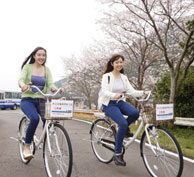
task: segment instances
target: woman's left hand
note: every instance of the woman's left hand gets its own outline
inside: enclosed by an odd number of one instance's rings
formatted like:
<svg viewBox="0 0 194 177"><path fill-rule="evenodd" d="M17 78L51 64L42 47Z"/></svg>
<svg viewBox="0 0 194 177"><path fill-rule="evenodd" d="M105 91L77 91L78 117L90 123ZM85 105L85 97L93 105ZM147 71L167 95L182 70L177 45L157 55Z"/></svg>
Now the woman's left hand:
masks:
<svg viewBox="0 0 194 177"><path fill-rule="evenodd" d="M61 94L65 93L64 92L64 88L61 88L59 92Z"/></svg>
<svg viewBox="0 0 194 177"><path fill-rule="evenodd" d="M149 93L150 92L145 90L143 93L146 97Z"/></svg>
<svg viewBox="0 0 194 177"><path fill-rule="evenodd" d="M53 92L55 92L59 89L57 87L53 87L51 90ZM59 92L61 94L65 93L64 92L64 88L61 88Z"/></svg>

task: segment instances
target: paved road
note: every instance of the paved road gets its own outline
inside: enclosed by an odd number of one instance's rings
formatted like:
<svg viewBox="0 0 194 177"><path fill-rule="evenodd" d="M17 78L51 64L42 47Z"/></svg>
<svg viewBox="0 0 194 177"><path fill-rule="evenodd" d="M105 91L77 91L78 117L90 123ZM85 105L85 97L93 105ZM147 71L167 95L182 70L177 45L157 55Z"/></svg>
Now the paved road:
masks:
<svg viewBox="0 0 194 177"><path fill-rule="evenodd" d="M90 125L76 120L72 120L70 121L65 121L65 126L70 136L72 142L73 152L73 166L72 177L149 177L149 175L145 168L139 152L139 144L135 143L128 149L125 155L125 159L127 163L127 167L118 167L113 164L115 163L106 164L100 163L93 154L89 140L89 133ZM42 154L42 150L37 151L33 160L27 165L23 164L20 160L18 150L18 145L16 140L17 136L17 132L19 121L23 114L18 110L14 111L10 110L4 110L0 112L0 177L46 177L45 169L44 168ZM184 171L182 177L193 177L193 172L194 164L185 161ZM41 123L39 128L40 130Z"/></svg>

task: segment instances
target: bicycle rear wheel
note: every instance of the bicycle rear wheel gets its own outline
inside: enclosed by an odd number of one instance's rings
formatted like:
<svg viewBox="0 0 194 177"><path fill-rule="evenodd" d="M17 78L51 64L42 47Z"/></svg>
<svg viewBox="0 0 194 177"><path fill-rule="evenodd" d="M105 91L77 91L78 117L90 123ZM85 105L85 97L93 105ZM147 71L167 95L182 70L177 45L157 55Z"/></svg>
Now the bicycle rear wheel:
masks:
<svg viewBox="0 0 194 177"><path fill-rule="evenodd" d="M93 151L98 160L104 163L109 163L112 161L114 153L115 145L115 130L107 120L103 119L97 119L92 125L90 133L91 133L91 143Z"/></svg>
<svg viewBox="0 0 194 177"><path fill-rule="evenodd" d="M51 125L51 126L48 131L49 131L49 137L45 136L45 138L43 148L43 154L44 162L47 174L50 177L58 176L61 177L69 177L71 176L72 166L73 157L72 152L72 148L69 136L64 127L59 124L53 124L55 125Z"/></svg>
<svg viewBox="0 0 194 177"><path fill-rule="evenodd" d="M19 127L18 138L19 142L18 140L19 144L19 152L21 160L23 163L28 164L31 160L31 159L29 160L25 159L23 154L25 142L26 130L28 126L29 122L29 120L25 117L24 117L20 120ZM34 144L33 142L30 147L32 152L33 152L33 154L35 153L35 149Z"/></svg>
<svg viewBox="0 0 194 177"><path fill-rule="evenodd" d="M160 127L156 127L152 126L148 128L148 132L151 143L151 147L148 142L148 136L147 138L145 131L142 137L140 147L141 151L141 155L143 159L145 165L149 173L154 177L180 177L182 173L183 169L183 158L181 149L177 141L173 135L167 130ZM152 146L153 150L151 148Z"/></svg>

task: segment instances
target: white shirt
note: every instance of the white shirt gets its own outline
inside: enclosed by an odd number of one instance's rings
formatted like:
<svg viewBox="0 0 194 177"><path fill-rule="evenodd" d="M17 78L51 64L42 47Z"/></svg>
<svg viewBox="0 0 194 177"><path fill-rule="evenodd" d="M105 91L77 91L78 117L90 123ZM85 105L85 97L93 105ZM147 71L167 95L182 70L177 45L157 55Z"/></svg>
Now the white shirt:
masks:
<svg viewBox="0 0 194 177"><path fill-rule="evenodd" d="M115 78L114 81L114 83L112 91L114 93L122 93L124 90L124 86L123 82L121 78Z"/></svg>
<svg viewBox="0 0 194 177"><path fill-rule="evenodd" d="M108 105L110 100L114 98L117 93L113 93L113 87L115 82L115 78L113 74L111 73L113 72L109 72L109 73L104 74L102 78L101 86L102 92L102 105L103 103L106 107ZM136 97L142 96L143 95L143 91L139 91L134 89L130 83L127 77L123 74L121 74L121 79L123 83L124 87L124 91L125 89L127 93L131 93L132 94ZM108 82L108 75L110 78L110 82ZM124 98L123 100L125 101Z"/></svg>

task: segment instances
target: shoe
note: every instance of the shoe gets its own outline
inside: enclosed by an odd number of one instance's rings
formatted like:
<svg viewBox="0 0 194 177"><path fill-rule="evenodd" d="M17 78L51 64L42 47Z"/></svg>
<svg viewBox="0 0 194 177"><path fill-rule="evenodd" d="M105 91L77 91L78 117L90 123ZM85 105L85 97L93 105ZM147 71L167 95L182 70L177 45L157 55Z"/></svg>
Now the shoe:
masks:
<svg viewBox="0 0 194 177"><path fill-rule="evenodd" d="M119 155L114 155L113 158L114 161L117 166L126 166L126 162L123 160L123 154Z"/></svg>
<svg viewBox="0 0 194 177"><path fill-rule="evenodd" d="M29 160L31 160L33 157L32 153L27 153L24 151L23 153L24 159Z"/></svg>
<svg viewBox="0 0 194 177"><path fill-rule="evenodd" d="M133 133L130 131L129 126L126 131L125 138L133 137Z"/></svg>

